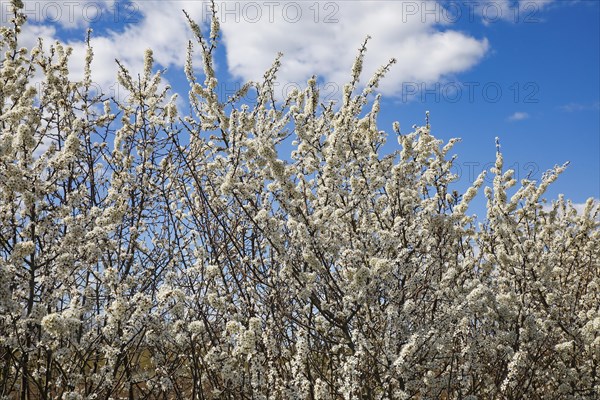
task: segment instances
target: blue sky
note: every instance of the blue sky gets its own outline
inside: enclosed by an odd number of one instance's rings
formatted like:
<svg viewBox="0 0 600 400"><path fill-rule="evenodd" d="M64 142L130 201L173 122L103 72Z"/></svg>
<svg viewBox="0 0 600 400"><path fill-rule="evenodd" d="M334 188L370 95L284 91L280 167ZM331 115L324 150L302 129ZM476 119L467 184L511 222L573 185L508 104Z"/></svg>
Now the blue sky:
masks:
<svg viewBox="0 0 600 400"><path fill-rule="evenodd" d="M458 156L457 171L462 175L456 187L464 189L487 164L495 159L494 137L499 136L507 165L515 169L518 179L528 175L539 180L543 171L569 160L570 166L548 191L549 200L562 193L578 204L590 197L600 198L600 1L541 0L417 1L358 1L252 2L216 1L222 22L222 45L217 54L218 76L231 84L222 90L230 90L246 79L259 79L278 51L284 51L280 88L303 84L312 74L317 74L324 94L334 99L347 79L356 51L367 34L371 35L365 64L364 81L380 65L394 56L398 61L380 87L383 97L380 128L391 132L391 122L398 120L404 133L414 124L423 124L425 111L430 110L433 134L445 140L455 136L464 139L454 148ZM120 59L134 71L140 71L145 48L153 48L157 62L168 69L166 77L174 89L184 94L187 88L182 68L189 31L183 20L181 9L186 9L197 22L207 22L207 3L200 0L117 2L111 0L89 1L26 1L26 11L31 22L24 33L22 45L32 45L37 36L65 41L75 48L71 69L75 77L81 76L85 31L89 27L93 29L94 79L105 92L116 91L114 58ZM2 24L6 22L6 0L1 0ZM482 213L481 206L475 205L475 212Z"/></svg>

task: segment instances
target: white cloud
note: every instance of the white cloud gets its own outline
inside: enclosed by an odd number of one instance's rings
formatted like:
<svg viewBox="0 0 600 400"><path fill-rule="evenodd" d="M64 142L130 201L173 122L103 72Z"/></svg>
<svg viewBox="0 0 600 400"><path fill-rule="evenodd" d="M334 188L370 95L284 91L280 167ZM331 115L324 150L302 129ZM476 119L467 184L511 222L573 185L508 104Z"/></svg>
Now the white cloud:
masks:
<svg viewBox="0 0 600 400"><path fill-rule="evenodd" d="M284 53L279 78L282 85L292 82L302 85L315 73L324 84L332 83L339 88L350 79L350 70L359 46L367 35L371 35L362 76L363 82L368 80L376 69L393 57L398 60L379 88L383 94L400 97L404 83L415 83L419 86L439 81L476 66L491 48L487 39L474 37L464 32L452 29L449 3L437 2L365 0L337 2L302 2L294 1L262 2L216 1L222 28L222 39L230 74L242 80L260 80L279 50ZM64 28L96 26L94 13L97 5L100 13L118 18L118 31L106 30L104 25L91 36L94 49L93 80L106 91L114 90L116 79L116 57L134 72L141 70L144 50L152 47L155 59L161 66L180 68L185 63L186 43L192 37L181 9L186 9L195 21L209 22L209 5L207 1L160 1L153 0L133 2L133 8L123 8L122 3L111 0L87 1L78 2L63 1L62 18L55 22ZM547 6L552 0L491 0L474 3L461 3L462 20L468 17L464 4L480 4L497 5L507 19L505 11L532 4L540 9ZM85 50L84 33L68 43L75 49L70 68L76 77L82 75ZM58 35L52 27L29 24L51 40ZM43 9L42 2L28 1L30 10ZM53 20L47 16L37 21ZM134 12L136 18L128 19Z"/></svg>
<svg viewBox="0 0 600 400"><path fill-rule="evenodd" d="M116 77L117 67L114 59L118 59L136 75L142 68L145 49L152 48L156 50L154 59L163 66L182 65L185 57L185 43L190 36L186 24L178 22L172 24L171 13L176 13L183 15L176 2L168 2L167 7L161 8L159 2L136 2L126 3L113 0L60 0L56 1L34 0L25 0L22 12L28 19L19 37L19 46L31 49L36 46L39 38L43 39L45 50L58 40L67 38L66 43L74 49L69 61L71 76L74 80L82 79L86 49L84 28L99 28L100 34L93 32L91 41L94 53L92 76L95 84L107 94L119 94ZM0 26L10 25L11 16L10 1L0 0ZM105 28L123 28L121 32L106 30ZM34 84L42 77L37 75ZM163 20L158 20L157 16L161 16ZM170 34L163 35L164 31Z"/></svg>
<svg viewBox="0 0 600 400"><path fill-rule="evenodd" d="M528 113L524 112L516 112L507 118L510 121L519 121L524 120L529 118L530 116Z"/></svg>
<svg viewBox="0 0 600 400"><path fill-rule="evenodd" d="M448 29L440 30L441 21L426 17L421 9L409 12L408 5L418 4L412 1L363 1L359 2L338 2L335 8L328 11L338 22L326 23L324 10L316 17L313 3L284 2L279 13L275 10L272 20L253 23L251 18L241 18L238 23L225 21L222 25L227 52L227 59L231 74L245 80L258 80L271 64L275 55L280 50L284 55L279 76L283 82L296 82L302 84L313 74L341 86L350 79L350 70L359 46L367 35L371 36L365 61L363 80L368 80L377 68L394 56L398 61L381 85L380 90L387 95L399 94L404 82L436 82L445 75L465 71L479 62L490 47L486 39L476 39L464 33ZM285 4L302 4L301 11L292 13L290 5L287 16L284 12ZM296 16L299 12L303 15L296 23L289 15Z"/></svg>
<svg viewBox="0 0 600 400"><path fill-rule="evenodd" d="M360 45L367 35L372 36L365 61L363 81L367 81L376 69L394 56L398 61L379 89L389 95L399 94L404 82L434 82L446 75L465 71L478 63L487 52L489 45L486 39L476 39L464 33L442 28L448 25L439 18L427 18L423 10L413 11L407 6L417 4L413 1L314 2L217 2L222 29L222 37L230 73L241 80L259 80L280 50L284 53L279 77L282 84L294 81L302 85L315 73L325 82L334 82L339 88L349 80L351 67ZM144 49L153 48L156 62L166 67L182 67L185 61L186 44L191 35L181 9L185 9L197 21L207 22L209 6L206 1L145 1L135 3L140 21L136 24L128 24L119 32L109 31L91 36L94 52L93 79L104 89L114 85L116 72L115 57L135 72L141 69ZM80 39L68 41L75 51L70 64L75 77L82 74L85 46L82 33ZM89 26L94 28L93 18L71 17L82 15L81 10L64 13L59 22L63 26ZM40 33L41 25L29 24L29 37L41 33L51 43L58 36L52 27ZM101 1L104 13L115 9L111 1ZM29 10L35 10L35 5L40 2L30 2Z"/></svg>
<svg viewBox="0 0 600 400"><path fill-rule="evenodd" d="M581 111L596 110L596 111L600 110L600 102L595 102L590 104L586 104L578 103L573 102L573 103L566 104L559 107L560 110L567 112L574 112Z"/></svg>

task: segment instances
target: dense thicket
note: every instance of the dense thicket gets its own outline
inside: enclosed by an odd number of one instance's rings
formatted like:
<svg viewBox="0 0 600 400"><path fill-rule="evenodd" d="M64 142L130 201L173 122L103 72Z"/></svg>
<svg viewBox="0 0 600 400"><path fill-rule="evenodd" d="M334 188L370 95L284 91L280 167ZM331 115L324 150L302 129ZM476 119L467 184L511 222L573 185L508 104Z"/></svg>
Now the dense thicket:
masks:
<svg viewBox="0 0 600 400"><path fill-rule="evenodd" d="M600 257L599 204L590 199L582 214L561 197L546 210L540 196L564 167L552 169L539 181L515 181L498 148L491 189L486 187L487 217L478 227L466 208L484 182L483 173L462 196L452 190L452 140L445 144L431 134L429 124L403 134L395 124L390 136L399 143L397 152L385 156L381 150L388 136L376 126L380 98L372 93L391 64L382 68L364 88L358 85L364 51L363 45L339 104L320 104L315 79L280 102L273 100L278 58L261 83L250 83L228 101L219 100L212 56L220 27L215 19L207 36L190 20L203 61L201 73L193 72L191 42L185 71L190 84L189 115L183 115L153 69L152 51L146 53L145 67L137 80L123 67L117 79L130 95L125 101L94 92L90 69L93 53L89 46L84 80L71 81L67 66L70 50L59 44L22 50L17 41L24 18L16 6L11 24L0 33L0 398L41 399L177 398L190 399L590 399L599 395L600 320ZM256 91L256 102L243 104L245 91ZM282 155L288 139L293 140L291 155ZM36 74L42 74L42 85L33 85Z"/></svg>

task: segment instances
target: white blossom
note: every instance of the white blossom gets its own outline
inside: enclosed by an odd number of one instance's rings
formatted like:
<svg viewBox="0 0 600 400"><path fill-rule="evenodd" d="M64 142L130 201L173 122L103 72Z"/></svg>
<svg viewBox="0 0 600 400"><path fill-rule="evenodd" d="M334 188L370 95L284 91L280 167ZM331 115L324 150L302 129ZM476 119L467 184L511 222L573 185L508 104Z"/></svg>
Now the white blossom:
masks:
<svg viewBox="0 0 600 400"><path fill-rule="evenodd" d="M129 71L121 62L117 79L128 95L117 99L91 93L92 47L87 46L83 81L72 81L67 64L72 51L59 43L22 50L17 43L26 16L9 12L10 24L0 27L0 123L0 351L11 360L0 372L0 393L7 398L29 396L58 399L131 398L417 399L540 398L588 399L596 396L600 333L600 218L600 203L591 198L581 211L562 195L550 203L541 196L568 165L555 166L537 182L527 179L517 182L514 170L507 170L498 140L494 165L462 192L456 190L451 150L458 139L438 140L427 111L424 124L401 134L398 121L390 126L398 139L387 145L388 135L377 122L385 103L373 92L395 60L381 67L365 85L359 85L367 41L362 44L343 91L341 104L322 104L316 76L281 100L275 96L278 71L284 61L279 54L260 82L249 82L227 99L220 98L220 75L213 65L220 27L215 11L207 34L187 15L195 42L189 43L184 72L189 81L188 104L182 109L156 69L151 49L145 52L142 71ZM465 214L483 186L487 214L479 220ZM37 91L32 84L37 75L44 81ZM492 173L492 187L484 187L487 172ZM199 52L200 69L195 69L193 52Z"/></svg>

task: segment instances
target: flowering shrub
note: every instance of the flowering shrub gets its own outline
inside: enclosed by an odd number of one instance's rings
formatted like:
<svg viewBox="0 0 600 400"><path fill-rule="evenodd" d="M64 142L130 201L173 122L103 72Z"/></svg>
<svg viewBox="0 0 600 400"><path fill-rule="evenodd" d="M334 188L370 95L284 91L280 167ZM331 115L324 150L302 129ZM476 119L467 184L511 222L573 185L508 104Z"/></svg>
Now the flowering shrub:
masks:
<svg viewBox="0 0 600 400"><path fill-rule="evenodd" d="M517 184L498 147L492 187L485 188L488 215L480 226L465 212L485 180L483 173L462 196L452 191L452 140L445 144L432 135L429 123L405 135L395 123L392 134L401 150L385 156L380 150L389 136L376 126L380 98L372 93L393 62L383 67L362 90L358 85L365 45L359 53L339 106L320 103L315 78L278 104L273 97L279 57L260 83L250 83L226 102L218 99L212 53L217 45L219 22L214 18L208 37L190 20L202 58L203 82L199 82L192 63L194 46L190 43L185 71L190 84L190 115L181 115L167 89L160 89L161 75L153 72L152 51L146 53L144 71L137 80L121 66L118 81L131 94L125 102L93 93L90 74L93 49L88 45L84 80L70 81L67 65L71 50L56 43L46 52L41 43L31 51L17 47L17 38L25 19L16 0L12 25L1 30L0 148L0 398L40 399L151 398L204 399L591 399L599 395L600 329L600 206L590 198L583 213L577 213L570 202L561 197L545 210L540 197L565 166L552 169L538 182L523 180L510 199L506 193ZM254 105L239 104L246 91L257 91ZM280 156L286 140L294 140L290 157ZM40 92L31 84L36 73L44 76Z"/></svg>

